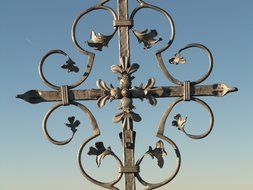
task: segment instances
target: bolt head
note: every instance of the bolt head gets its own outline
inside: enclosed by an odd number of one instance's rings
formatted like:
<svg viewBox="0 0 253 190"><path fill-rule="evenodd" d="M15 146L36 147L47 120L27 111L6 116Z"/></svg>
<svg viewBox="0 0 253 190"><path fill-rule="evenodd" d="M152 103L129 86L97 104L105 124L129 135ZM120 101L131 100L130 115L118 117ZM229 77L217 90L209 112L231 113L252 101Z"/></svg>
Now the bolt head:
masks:
<svg viewBox="0 0 253 190"><path fill-rule="evenodd" d="M130 93L129 90L130 89L123 89L122 88L121 93L123 97L128 97Z"/></svg>

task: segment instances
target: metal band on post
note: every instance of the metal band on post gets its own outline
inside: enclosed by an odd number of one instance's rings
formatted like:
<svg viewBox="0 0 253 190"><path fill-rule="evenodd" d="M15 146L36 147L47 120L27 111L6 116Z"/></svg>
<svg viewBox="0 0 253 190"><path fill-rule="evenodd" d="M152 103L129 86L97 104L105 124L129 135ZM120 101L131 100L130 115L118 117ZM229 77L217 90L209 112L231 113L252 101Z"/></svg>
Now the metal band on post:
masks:
<svg viewBox="0 0 253 190"><path fill-rule="evenodd" d="M191 82L189 81L185 81L184 84L184 97L183 95L184 101L190 101L191 99Z"/></svg>
<svg viewBox="0 0 253 190"><path fill-rule="evenodd" d="M68 86L67 85L63 85L62 87L61 85L61 90L62 100L62 104L65 106L69 105L70 103L69 99L69 95L68 91L69 93Z"/></svg>
<svg viewBox="0 0 253 190"><path fill-rule="evenodd" d="M114 20L113 22L113 26L116 27L132 27L134 25L134 21L132 20Z"/></svg>
<svg viewBox="0 0 253 190"><path fill-rule="evenodd" d="M139 173L140 171L140 166L134 166L132 167L122 167L119 169L119 173Z"/></svg>

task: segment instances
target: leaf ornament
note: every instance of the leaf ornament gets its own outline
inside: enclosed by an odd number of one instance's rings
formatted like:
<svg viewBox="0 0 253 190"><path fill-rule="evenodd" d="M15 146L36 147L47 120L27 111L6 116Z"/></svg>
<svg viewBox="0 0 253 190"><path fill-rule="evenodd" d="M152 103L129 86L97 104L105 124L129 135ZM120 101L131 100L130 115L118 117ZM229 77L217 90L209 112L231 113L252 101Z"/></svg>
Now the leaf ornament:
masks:
<svg viewBox="0 0 253 190"><path fill-rule="evenodd" d="M97 142L96 144L95 142L95 147L90 147L88 154L89 155L95 155L96 157L96 163L98 167L100 167L102 160L103 159L107 156L110 155L114 155L114 154L111 149L112 148L108 147L107 150L104 146L103 142Z"/></svg>
<svg viewBox="0 0 253 190"><path fill-rule="evenodd" d="M113 36L114 35L110 35L108 36L104 35L101 33L97 33L94 31L91 32L90 41L87 41L86 39L85 43L89 46L95 50L102 51L103 47L108 47L108 45Z"/></svg>
<svg viewBox="0 0 253 190"><path fill-rule="evenodd" d="M75 120L75 118L73 115L72 117L68 117L68 119L69 123L65 123L66 126L70 128L73 133L75 133L77 131L77 127L80 125L80 121L79 120Z"/></svg>
<svg viewBox="0 0 253 190"><path fill-rule="evenodd" d="M186 63L186 59L183 57L182 56L180 53L178 53L173 56L175 57L173 57L169 60L170 64L175 64L176 65L181 64L185 64Z"/></svg>
<svg viewBox="0 0 253 190"><path fill-rule="evenodd" d="M178 128L178 130L184 131L185 125L185 124L187 121L187 117L184 118L180 115L182 114L176 114L178 115L174 116L174 120L172 121L172 125Z"/></svg>
<svg viewBox="0 0 253 190"><path fill-rule="evenodd" d="M150 32L148 32L148 29L147 29L143 31L139 31L132 29L133 32L137 39L139 43L143 43L144 45L144 49L148 49L152 47L152 45L153 45L159 42L160 41L162 41L162 38L156 39L155 38L158 34L156 30L150 30Z"/></svg>
<svg viewBox="0 0 253 190"><path fill-rule="evenodd" d="M66 63L61 66L62 69L66 69L68 73L73 72L77 73L78 71L79 73L79 69L75 64L75 62L71 59L69 58L66 62Z"/></svg>

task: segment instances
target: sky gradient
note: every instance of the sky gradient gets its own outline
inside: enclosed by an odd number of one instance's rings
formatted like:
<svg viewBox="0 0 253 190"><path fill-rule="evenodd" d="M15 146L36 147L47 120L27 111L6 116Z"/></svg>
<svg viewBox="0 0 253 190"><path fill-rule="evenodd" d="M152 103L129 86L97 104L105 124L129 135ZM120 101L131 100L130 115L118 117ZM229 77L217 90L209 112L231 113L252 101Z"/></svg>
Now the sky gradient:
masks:
<svg viewBox="0 0 253 190"><path fill-rule="evenodd" d="M67 52L80 68L85 67L87 58L75 49L70 36L72 24L77 14L98 2L94 0L45 0L41 1L27 0L0 0L0 36L1 90L0 107L1 121L0 190L51 190L55 189L96 190L103 189L93 185L81 176L76 163L76 153L83 140L88 137L91 132L91 127L87 119L81 111L71 106L58 110L49 121L50 131L57 139L62 139L70 133L63 126L68 116L74 115L81 121L81 125L74 140L68 145L61 147L56 146L47 141L43 134L41 123L44 115L54 103L47 103L32 105L14 98L17 94L25 92L31 89L51 90L40 80L37 69L40 58L48 51L54 49L61 49ZM171 183L160 190L179 190L183 189L206 190L216 189L233 190L253 190L253 140L252 135L253 131L251 118L253 104L252 97L253 91L251 87L253 66L252 62L253 26L253 1L249 0L236 1L226 0L163 0L155 1L147 0L147 2L163 7L173 17L176 28L176 37L172 47L163 54L164 59L169 70L177 77L183 80L192 80L200 77L207 67L206 57L196 50L190 51L185 54L191 61L188 65L178 66L169 65L168 60L180 48L189 43L201 43L207 46L212 52L215 60L212 75L201 84L213 84L219 82L238 87L240 91L221 98L211 97L203 98L213 110L215 118L214 129L207 138L200 140L191 140L171 125L172 117L168 121L166 127L166 135L176 143L180 150L182 158L182 165L178 175ZM158 33L164 40L145 52L131 32L131 61L140 65L139 71L133 75L137 76L133 82L133 86L138 86L152 77L156 77L156 85L174 85L165 78L160 70L155 57L155 51L166 43L170 33L169 25L160 14L146 9L137 14L135 24L136 29L157 29ZM157 107L153 107L146 101L135 100L136 112L142 116L142 122L136 124L137 137L136 142L136 160L144 154L150 145L154 147L157 139L155 135L160 118L169 105L175 99L163 99L158 101ZM95 101L81 102L89 108L97 119L102 135L92 142L89 146L100 140L104 141L106 147L110 146L118 156L122 156L120 141L117 134L121 131L120 125L112 123L112 118L118 111L118 101L109 102L103 109L99 109ZM96 80L101 79L118 87L117 76L110 71L110 65L118 63L118 39L116 35L103 52L96 52L96 57L93 69L88 79L76 89L91 88L96 88ZM111 32L112 16L103 11L92 13L83 20L78 28L78 38L83 42L89 38L89 31L93 30L106 34ZM194 133L205 129L209 122L207 112L196 104L191 102L179 104L171 114L181 113L189 118L189 126ZM68 84L76 80L81 75L69 74L61 70L59 66L64 63L65 59L57 56L48 61L45 67L45 72L48 78L58 84ZM159 169L154 159L146 158L142 166L144 179L153 181L163 179L174 166L170 159L166 158L164 169ZM104 160L101 169L97 169L94 157L84 159L89 163L87 167L92 174L100 179L110 180L118 173L114 160L110 158ZM130 6L131 10L137 5L135 1L130 0ZM168 157L173 153L167 144ZM115 0L111 0L110 5L115 8ZM118 187L122 190L122 182ZM138 183L137 189L142 189Z"/></svg>

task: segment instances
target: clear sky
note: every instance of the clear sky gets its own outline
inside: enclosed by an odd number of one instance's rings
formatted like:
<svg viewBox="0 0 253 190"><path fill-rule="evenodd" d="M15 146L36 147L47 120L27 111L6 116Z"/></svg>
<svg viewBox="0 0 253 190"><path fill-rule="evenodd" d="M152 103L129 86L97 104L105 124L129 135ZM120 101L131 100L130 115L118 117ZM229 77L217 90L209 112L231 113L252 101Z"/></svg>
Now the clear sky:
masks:
<svg viewBox="0 0 253 190"><path fill-rule="evenodd" d="M43 54L52 49L61 49L67 52L81 69L86 63L86 57L75 49L70 37L71 26L77 14L98 2L94 0L21 0L0 0L0 41L1 87L0 110L1 119L0 156L0 190L50 190L57 189L66 190L71 189L80 190L101 189L93 185L81 176L76 163L76 153L83 140L88 137L91 132L88 120L80 111L72 107L67 107L56 112L49 121L50 131L56 138L61 139L68 136L69 132L63 124L69 116L74 115L82 122L74 140L69 144L63 147L58 147L50 143L45 139L42 131L41 124L44 115L53 103L47 103L32 105L15 98L16 94L32 89L51 90L40 80L37 69L38 63ZM214 131L207 138L200 140L191 140L171 125L171 117L166 125L166 135L172 139L179 147L182 158L182 165L178 176L168 185L160 189L179 190L183 189L206 190L216 189L233 190L253 190L253 146L252 109L253 105L252 96L253 92L251 83L253 66L252 62L253 26L253 1L249 0L234 1L228 0L162 0L156 1L148 0L146 1L162 7L170 13L176 23L176 36L173 46L163 54L166 65L176 76L184 80L190 80L195 79L203 73L207 67L206 58L197 50L185 54L191 60L188 65L180 66L169 65L168 60L180 48L189 43L197 42L206 45L213 53L215 62L212 74L203 84L212 84L220 82L240 88L238 93L230 94L223 98L209 97L204 99L213 110L215 117ZM140 30L149 29L157 29L158 33L164 40L149 50L143 51L143 45L138 43L135 37L131 33L131 45L132 63L137 62L141 66L133 82L135 86L147 82L148 78L155 77L158 85L174 85L164 77L157 64L154 54L155 50L165 44L170 32L169 26L165 19L158 13L147 10L137 14L135 28ZM147 151L150 144L153 148L158 140L155 136L158 124L161 116L173 99L158 100L158 105L154 108L145 101L135 100L136 112L142 116L143 121L136 124L137 137L136 144L136 160ZM118 134L121 130L120 126L113 123L112 118L118 111L118 100L108 104L100 110L94 102L83 102L92 112L96 118L103 134L96 141L103 140L106 147L111 146L117 155L122 155ZM107 48L97 54L91 75L79 88L96 88L96 80L102 79L109 84L119 85L115 75L111 73L110 66L118 63L117 37L115 36ZM112 19L109 13L103 12L92 13L83 20L78 28L78 36L82 43L89 38L89 34L92 29L105 34L110 34ZM192 103L182 103L172 113L181 113L189 118L188 129L197 133L204 130L209 121L207 112L196 104ZM57 56L46 64L45 70L48 78L59 84L67 84L77 79L80 74L68 74L58 67L65 62L64 58ZM159 169L154 159L146 158L142 167L144 178L151 181L163 179L173 167L173 161L166 157L165 168ZM101 170L96 168L95 157L85 158L88 164L87 168L92 174L100 179L111 180L117 173L116 166L112 158L105 159L101 166ZM134 0L130 0L132 10L137 4ZM168 158L173 153L167 144ZM115 8L115 0L111 0L109 4ZM95 140L89 146L94 146ZM122 189L122 183L118 186ZM141 189L139 183L137 189Z"/></svg>

